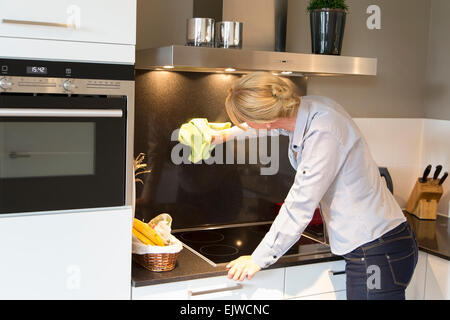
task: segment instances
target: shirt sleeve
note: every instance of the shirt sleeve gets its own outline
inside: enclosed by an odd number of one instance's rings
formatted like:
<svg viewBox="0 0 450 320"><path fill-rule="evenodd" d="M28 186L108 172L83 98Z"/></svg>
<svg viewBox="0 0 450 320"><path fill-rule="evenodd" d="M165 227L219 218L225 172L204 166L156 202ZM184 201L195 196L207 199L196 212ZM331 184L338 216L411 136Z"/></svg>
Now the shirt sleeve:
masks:
<svg viewBox="0 0 450 320"><path fill-rule="evenodd" d="M335 179L343 164L346 157L346 153L342 145L338 140L336 136L330 132L315 130L310 133L304 140L302 154L302 159L298 167L294 182L279 212L270 229L261 242L252 254L252 260L262 268L265 268L274 263L298 241L301 235L311 220L315 210L318 207L319 203Z"/></svg>
<svg viewBox="0 0 450 320"><path fill-rule="evenodd" d="M221 131L227 134L227 140L237 139L238 140L248 138L253 138L269 136L277 136L284 133L277 129L267 130L259 129L261 130L254 129L249 127L247 123L244 123L240 125L247 130L242 129L237 126Z"/></svg>

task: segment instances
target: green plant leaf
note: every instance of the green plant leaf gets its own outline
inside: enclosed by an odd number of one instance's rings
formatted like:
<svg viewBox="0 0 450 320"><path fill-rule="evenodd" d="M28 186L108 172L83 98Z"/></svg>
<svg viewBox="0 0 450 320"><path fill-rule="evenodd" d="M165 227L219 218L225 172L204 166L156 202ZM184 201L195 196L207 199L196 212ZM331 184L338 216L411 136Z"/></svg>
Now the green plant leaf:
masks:
<svg viewBox="0 0 450 320"><path fill-rule="evenodd" d="M310 0L309 4L307 8L308 12L319 9L327 9L325 8L332 9L342 9L346 11L347 12L348 11L348 7L345 0Z"/></svg>

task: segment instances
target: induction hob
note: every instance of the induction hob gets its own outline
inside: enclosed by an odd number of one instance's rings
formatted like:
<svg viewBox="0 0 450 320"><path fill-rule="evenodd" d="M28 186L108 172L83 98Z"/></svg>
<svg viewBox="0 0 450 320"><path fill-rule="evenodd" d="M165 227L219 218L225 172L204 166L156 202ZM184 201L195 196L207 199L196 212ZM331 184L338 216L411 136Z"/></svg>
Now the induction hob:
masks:
<svg viewBox="0 0 450 320"><path fill-rule="evenodd" d="M223 228L197 230L193 231L174 231L173 234L189 249L209 262L213 265L229 262L243 255L251 255L270 228L271 224L258 224L260 225L235 226ZM295 255L308 255L327 252L330 252L329 246L323 243L323 234L320 233L320 228L315 228L310 226L305 231L298 242L287 251L284 256Z"/></svg>

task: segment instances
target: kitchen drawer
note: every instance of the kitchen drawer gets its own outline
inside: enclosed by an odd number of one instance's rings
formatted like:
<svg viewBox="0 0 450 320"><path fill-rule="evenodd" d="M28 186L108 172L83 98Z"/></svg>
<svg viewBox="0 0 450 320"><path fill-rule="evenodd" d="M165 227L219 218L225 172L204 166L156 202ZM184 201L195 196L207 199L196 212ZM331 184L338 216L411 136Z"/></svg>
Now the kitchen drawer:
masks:
<svg viewBox="0 0 450 320"><path fill-rule="evenodd" d="M332 292L315 295L294 298L288 300L346 300L346 292L345 290L343 291Z"/></svg>
<svg viewBox="0 0 450 320"><path fill-rule="evenodd" d="M426 274L425 293L424 300L450 300L450 261L441 258L428 253L427 259Z"/></svg>
<svg viewBox="0 0 450 320"><path fill-rule="evenodd" d="M94 1L88 0L42 0L38 1L20 0L11 0L9 1L0 1L0 36L9 37L75 41L126 44L135 44L136 32L136 0L98 0Z"/></svg>
<svg viewBox="0 0 450 320"><path fill-rule="evenodd" d="M425 293L425 286L427 266L427 258L428 254L422 251L418 251L418 262L415 269L413 276L405 292L407 300L423 300Z"/></svg>
<svg viewBox="0 0 450 320"><path fill-rule="evenodd" d="M338 261L306 265L286 268L285 283L285 298L288 299L296 297L303 297L326 293L346 290L346 275L341 273L345 270L345 262L343 259L342 261Z"/></svg>
<svg viewBox="0 0 450 320"><path fill-rule="evenodd" d="M284 268L262 271L256 274L253 279L249 281L237 282L229 279L225 276L199 279L186 281L132 288L132 300L180 300L184 299L195 300L245 300L249 299L258 300L281 300L283 297Z"/></svg>
<svg viewBox="0 0 450 320"><path fill-rule="evenodd" d="M134 64L135 60L135 45L108 44L89 42L66 41L33 39L0 37L0 58L21 59L43 60L56 61L76 61L80 62ZM33 47L33 51L28 49Z"/></svg>

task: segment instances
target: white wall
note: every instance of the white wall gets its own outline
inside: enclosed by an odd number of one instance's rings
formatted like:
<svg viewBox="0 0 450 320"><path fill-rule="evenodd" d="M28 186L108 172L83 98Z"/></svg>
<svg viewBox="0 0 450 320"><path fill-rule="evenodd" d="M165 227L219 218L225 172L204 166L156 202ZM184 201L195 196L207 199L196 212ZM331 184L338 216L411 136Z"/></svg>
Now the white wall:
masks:
<svg viewBox="0 0 450 320"><path fill-rule="evenodd" d="M223 5L223 21L238 21L243 23L243 49L256 50L273 51L275 46L275 0L224 0Z"/></svg>
<svg viewBox="0 0 450 320"><path fill-rule="evenodd" d="M450 53L450 38L449 34L450 26L450 21L448 14L450 11L450 0L431 0L431 9L429 33L428 54L428 61L426 79L425 118L444 119L450 120Z"/></svg>
<svg viewBox="0 0 450 320"><path fill-rule="evenodd" d="M193 17L193 0L137 0L137 17L136 40L136 50L173 45L173 44L184 45L186 37L186 20Z"/></svg>
<svg viewBox="0 0 450 320"><path fill-rule="evenodd" d="M450 121L444 120L421 119L355 118L355 121L361 130L369 145L372 154L377 164L388 168L394 182L394 196L403 209L406 203L418 177L422 175L424 168L429 164L433 165L432 175L436 166L440 164L444 167L443 172L450 171ZM449 209L450 195L450 177L444 184L444 194L439 204L438 210L440 214L450 215Z"/></svg>
<svg viewBox="0 0 450 320"><path fill-rule="evenodd" d="M308 81L308 94L328 96L343 105L353 117L362 118L424 118L425 81L428 47L428 32L430 12L430 0L347 0L349 8L343 43L342 55L351 56L373 57L378 59L378 73L376 77L358 76L326 77L311 77ZM310 19L306 11L308 0L289 0L288 7L287 51L292 52L311 53ZM369 30L365 24L369 16L366 12L369 5L379 5L381 10L381 30ZM448 35L448 30L441 33ZM448 50L441 53L447 55Z"/></svg>
<svg viewBox="0 0 450 320"><path fill-rule="evenodd" d="M421 159L421 147L423 120L419 119L367 118L356 118L355 121L361 130L369 145L373 157L379 167L387 167L393 179L395 199L404 208L420 171Z"/></svg>
<svg viewBox="0 0 450 320"><path fill-rule="evenodd" d="M443 172L447 171L450 172L450 120L443 120L425 119L424 121L422 147L421 164L422 170L429 164L435 166L440 164L444 167ZM450 176L443 185L444 190L444 194L440 200L438 209L440 213L450 216Z"/></svg>

